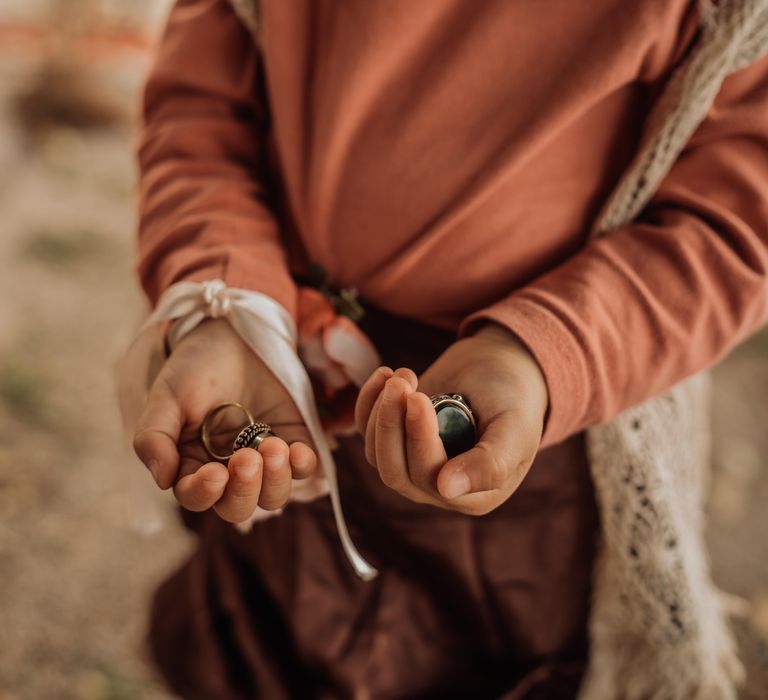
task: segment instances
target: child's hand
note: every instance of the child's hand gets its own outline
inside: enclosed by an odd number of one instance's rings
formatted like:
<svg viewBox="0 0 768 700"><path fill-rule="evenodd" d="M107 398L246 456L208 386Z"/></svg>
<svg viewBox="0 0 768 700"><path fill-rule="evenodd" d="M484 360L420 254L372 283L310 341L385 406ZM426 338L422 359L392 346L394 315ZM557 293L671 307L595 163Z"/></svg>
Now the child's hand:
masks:
<svg viewBox="0 0 768 700"><path fill-rule="evenodd" d="M182 506L195 512L213 507L222 518L231 522L245 521L259 504L264 509L277 509L285 504L291 492L291 478L306 478L314 472L317 461L309 434L292 399L275 377L224 320L206 320L184 337L170 355L155 380L136 430L134 448L139 457L150 470L159 486L164 489L173 486L175 495ZM210 459L200 440L200 426L207 413L218 404L235 401L250 409L256 420L268 423L280 437L267 437L257 451L249 448L238 450L225 465ZM219 451L227 451L238 429L247 419L233 409L223 412L230 424L214 427L215 434L228 435Z"/></svg>
<svg viewBox="0 0 768 700"><path fill-rule="evenodd" d="M378 368L361 389L355 411L356 427L365 438L366 458L377 468L384 483L411 500L475 515L485 514L502 504L522 482L537 453L548 403L548 394L544 378L535 360L511 333L494 324L486 324L473 336L460 340L448 348L418 380L410 369L402 368L393 373L389 368ZM461 393L470 401L478 426L479 441L474 448L448 461L439 436L437 418L428 396L438 393Z"/></svg>

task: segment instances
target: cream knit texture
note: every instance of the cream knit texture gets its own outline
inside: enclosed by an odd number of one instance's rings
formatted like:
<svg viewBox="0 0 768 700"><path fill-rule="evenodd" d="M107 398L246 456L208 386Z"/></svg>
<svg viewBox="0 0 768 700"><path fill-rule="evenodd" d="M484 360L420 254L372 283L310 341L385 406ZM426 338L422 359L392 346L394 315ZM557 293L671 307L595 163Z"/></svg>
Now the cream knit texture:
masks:
<svg viewBox="0 0 768 700"><path fill-rule="evenodd" d="M720 592L712 583L703 535L703 502L709 462L709 379L704 373L684 381L665 394L631 408L612 421L587 429L587 450L601 518L601 545L595 564L593 601L590 619L590 659L578 700L735 700L744 673L726 615L739 607L739 601ZM647 118L639 151L599 213L591 233L596 238L629 223L642 211L708 111L725 77L768 53L768 0L699 0L701 24L696 43L672 75ZM258 0L229 0L258 42Z"/></svg>
<svg viewBox="0 0 768 700"><path fill-rule="evenodd" d="M677 700L722 700L735 698L744 673L725 614L739 604L716 589L710 575L703 533L702 509L709 465L709 377L700 374L629 410L607 424L591 427L587 432L588 455L600 511L602 541L596 565L590 628L590 665L578 700L644 700L650 698ZM716 6L703 1L699 40L669 80L648 118L640 149L598 217L591 233L596 238L632 221L645 206L708 111L726 76L768 53L768 0L723 0Z"/></svg>

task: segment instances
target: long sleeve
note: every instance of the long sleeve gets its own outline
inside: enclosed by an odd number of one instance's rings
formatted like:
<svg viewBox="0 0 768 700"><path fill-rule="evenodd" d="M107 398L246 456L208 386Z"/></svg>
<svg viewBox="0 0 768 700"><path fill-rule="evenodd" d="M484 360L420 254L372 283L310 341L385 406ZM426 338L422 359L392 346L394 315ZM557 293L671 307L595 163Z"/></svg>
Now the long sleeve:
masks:
<svg viewBox="0 0 768 700"><path fill-rule="evenodd" d="M712 365L768 319L768 59L764 58L728 77L708 114L646 208L635 221L583 247L576 255L494 304L465 318L459 328L460 335L468 334L484 318L505 325L525 343L542 367L550 392L550 409L542 445L553 444L588 426L609 420L625 409L659 393L688 376Z"/></svg>
<svg viewBox="0 0 768 700"><path fill-rule="evenodd" d="M153 305L168 285L181 280L223 279L228 285L263 292L279 302L295 317L296 290L288 270L278 222L270 205L265 139L269 112L263 96L261 57L255 43L225 0L177 0L172 10L145 88L143 123L138 152L140 173L139 244L138 272L144 288Z"/></svg>

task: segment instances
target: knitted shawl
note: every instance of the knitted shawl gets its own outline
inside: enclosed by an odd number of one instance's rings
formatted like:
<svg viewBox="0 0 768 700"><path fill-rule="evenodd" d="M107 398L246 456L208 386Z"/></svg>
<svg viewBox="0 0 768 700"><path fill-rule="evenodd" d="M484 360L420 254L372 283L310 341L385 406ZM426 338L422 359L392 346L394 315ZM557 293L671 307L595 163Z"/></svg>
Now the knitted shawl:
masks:
<svg viewBox="0 0 768 700"><path fill-rule="evenodd" d="M587 429L587 449L601 519L601 543L595 564L593 598L590 620L590 658L578 700L732 700L744 675L725 616L737 606L734 599L720 592L711 580L703 535L702 503L709 462L709 382L706 374L687 379L666 393L631 408L610 422ZM712 104L725 77L768 53L768 0L699 0L701 23L694 45L672 75L649 114L637 154L594 221L591 237L604 235L631 222L645 206ZM229 0L240 18L258 42L258 0Z"/></svg>

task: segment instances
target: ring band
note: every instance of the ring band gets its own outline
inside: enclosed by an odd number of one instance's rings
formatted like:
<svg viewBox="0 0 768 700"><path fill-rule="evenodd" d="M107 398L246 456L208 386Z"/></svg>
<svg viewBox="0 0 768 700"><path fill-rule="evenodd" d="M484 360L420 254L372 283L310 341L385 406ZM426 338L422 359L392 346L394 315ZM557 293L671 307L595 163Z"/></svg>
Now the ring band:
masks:
<svg viewBox="0 0 768 700"><path fill-rule="evenodd" d="M233 453L238 450L247 447L257 449L261 443L266 437L275 435L272 431L270 425L261 422L255 423L253 422L243 428L235 439L233 446Z"/></svg>
<svg viewBox="0 0 768 700"><path fill-rule="evenodd" d="M248 425L238 434L238 438L249 426L256 425L265 425L267 424L256 423L255 419L251 412L244 406L237 402L227 402L219 405L210 410L203 421L201 428L201 440L205 450L211 458L221 461L227 461L234 453L235 450L233 446L233 452L227 455L218 454L213 449L210 438L210 425L211 421L217 414L226 409L232 407L239 409L244 413L248 421Z"/></svg>
<svg viewBox="0 0 768 700"><path fill-rule="evenodd" d="M474 415L467 399L459 393L448 394L444 393L435 395L430 398L438 418L439 433L448 457L451 458L470 449L475 445L477 437L477 428Z"/></svg>

